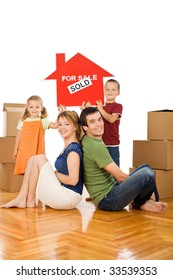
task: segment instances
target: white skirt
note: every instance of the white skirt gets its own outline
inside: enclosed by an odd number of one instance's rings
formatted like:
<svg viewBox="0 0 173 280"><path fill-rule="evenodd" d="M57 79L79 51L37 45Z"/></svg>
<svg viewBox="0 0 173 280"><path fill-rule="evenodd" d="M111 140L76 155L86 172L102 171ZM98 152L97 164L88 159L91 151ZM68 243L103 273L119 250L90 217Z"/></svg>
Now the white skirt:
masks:
<svg viewBox="0 0 173 280"><path fill-rule="evenodd" d="M82 197L80 194L73 191L69 189L64 187L58 179L55 174L55 172L49 162L46 162L41 169L40 172L36 188L36 201L40 200L42 203L52 208L65 210L66 209L71 209L75 208L80 201L81 201Z"/></svg>

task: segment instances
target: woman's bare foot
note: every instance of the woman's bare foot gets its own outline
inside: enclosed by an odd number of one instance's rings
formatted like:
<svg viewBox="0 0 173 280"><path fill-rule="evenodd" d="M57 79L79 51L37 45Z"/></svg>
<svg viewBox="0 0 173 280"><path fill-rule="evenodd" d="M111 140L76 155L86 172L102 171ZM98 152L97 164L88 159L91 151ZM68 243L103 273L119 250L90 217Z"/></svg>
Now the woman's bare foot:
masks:
<svg viewBox="0 0 173 280"><path fill-rule="evenodd" d="M1 205L0 208L10 208L14 207L21 208L26 208L26 202L22 200L14 199L10 201L5 204Z"/></svg>
<svg viewBox="0 0 173 280"><path fill-rule="evenodd" d="M34 200L30 200L32 201L27 201L26 203L26 207L29 208L35 208L36 206L36 201Z"/></svg>
<svg viewBox="0 0 173 280"><path fill-rule="evenodd" d="M168 203L162 202L156 202L151 199L149 200L144 204L141 206L140 207L141 210L155 213L162 213L166 211L168 205L166 204Z"/></svg>

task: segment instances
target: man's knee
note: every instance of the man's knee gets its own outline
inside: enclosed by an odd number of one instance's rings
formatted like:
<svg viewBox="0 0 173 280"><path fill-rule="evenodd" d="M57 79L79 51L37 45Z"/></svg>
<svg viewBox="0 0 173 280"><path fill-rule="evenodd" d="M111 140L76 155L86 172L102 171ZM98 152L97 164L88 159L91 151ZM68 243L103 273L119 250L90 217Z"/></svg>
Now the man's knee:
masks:
<svg viewBox="0 0 173 280"><path fill-rule="evenodd" d="M148 166L145 167L145 171L147 176L150 178L155 178L155 174L152 168L148 165Z"/></svg>

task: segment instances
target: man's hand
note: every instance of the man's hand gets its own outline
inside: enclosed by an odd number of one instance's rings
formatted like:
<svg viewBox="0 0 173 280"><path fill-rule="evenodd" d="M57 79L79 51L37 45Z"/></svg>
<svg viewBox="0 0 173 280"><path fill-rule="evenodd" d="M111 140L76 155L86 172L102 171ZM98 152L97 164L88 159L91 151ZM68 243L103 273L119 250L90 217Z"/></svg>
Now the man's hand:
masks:
<svg viewBox="0 0 173 280"><path fill-rule="evenodd" d="M89 107L91 107L92 106L90 102L88 100L87 102L83 101L81 106L80 107L81 111L86 108Z"/></svg>

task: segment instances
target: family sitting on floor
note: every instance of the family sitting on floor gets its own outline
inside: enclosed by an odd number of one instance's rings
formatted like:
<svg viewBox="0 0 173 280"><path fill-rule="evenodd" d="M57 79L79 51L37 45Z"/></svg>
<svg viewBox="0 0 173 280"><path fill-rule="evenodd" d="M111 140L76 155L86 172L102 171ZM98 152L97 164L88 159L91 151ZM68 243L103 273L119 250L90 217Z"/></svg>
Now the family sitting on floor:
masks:
<svg viewBox="0 0 173 280"><path fill-rule="evenodd" d="M159 196L156 185L154 172L149 165L141 165L128 175L122 171L112 158L102 139L104 128L103 118L97 107L90 106L83 109L79 117L75 111L67 111L62 105L56 123L52 124L52 128L57 128L60 135L65 143L62 151L55 161L55 171L47 159L44 154L31 155L27 163L21 188L16 198L0 206L2 208L19 207L17 208L36 207L39 200L43 204L55 209L73 209L78 205L82 198L83 184L85 186L94 204L100 209L104 211L114 211L121 210L130 204L136 209L157 213L164 213L167 207L167 203L159 201ZM36 99L28 109L31 115L31 122L37 121L42 123L42 119L37 119L43 107Z"/></svg>

